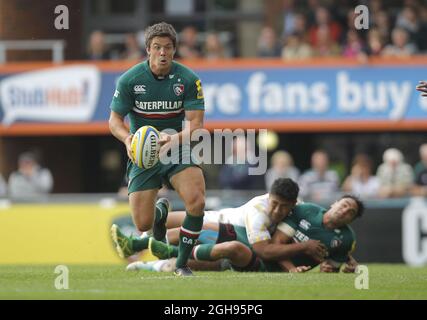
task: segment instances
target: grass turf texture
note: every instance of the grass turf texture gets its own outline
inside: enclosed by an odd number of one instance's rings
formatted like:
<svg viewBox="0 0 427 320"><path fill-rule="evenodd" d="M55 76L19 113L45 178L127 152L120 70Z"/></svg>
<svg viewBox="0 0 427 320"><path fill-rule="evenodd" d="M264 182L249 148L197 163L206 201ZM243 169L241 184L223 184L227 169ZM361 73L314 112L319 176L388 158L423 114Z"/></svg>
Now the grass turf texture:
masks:
<svg viewBox="0 0 427 320"><path fill-rule="evenodd" d="M265 273L211 272L196 272L196 278L178 278L169 273L158 273L145 271L133 272L125 272L123 266L69 266L69 290L56 290L54 286L55 280L59 275L54 273L55 266L0 266L0 299L160 299L262 299L278 299L282 300L295 299L427 299L427 268L412 268L402 265L390 265L370 264L369 269L369 290L355 290L356 274L322 274L316 269L304 274Z"/></svg>

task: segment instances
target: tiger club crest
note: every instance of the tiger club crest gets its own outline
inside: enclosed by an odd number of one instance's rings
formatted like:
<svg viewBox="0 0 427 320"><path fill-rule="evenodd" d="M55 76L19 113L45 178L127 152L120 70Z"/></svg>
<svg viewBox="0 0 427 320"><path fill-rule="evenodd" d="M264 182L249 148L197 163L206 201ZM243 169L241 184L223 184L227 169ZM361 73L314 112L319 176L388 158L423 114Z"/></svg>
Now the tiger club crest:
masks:
<svg viewBox="0 0 427 320"><path fill-rule="evenodd" d="M177 83L173 85L173 89L174 93L178 96L182 95L184 92L184 85L180 83Z"/></svg>

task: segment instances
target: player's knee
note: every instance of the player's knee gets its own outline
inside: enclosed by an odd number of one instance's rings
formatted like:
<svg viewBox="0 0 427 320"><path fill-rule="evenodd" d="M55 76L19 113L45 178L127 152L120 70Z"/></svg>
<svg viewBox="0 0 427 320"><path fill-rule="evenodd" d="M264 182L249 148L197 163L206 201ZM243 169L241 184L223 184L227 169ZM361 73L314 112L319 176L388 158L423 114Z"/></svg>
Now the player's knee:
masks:
<svg viewBox="0 0 427 320"><path fill-rule="evenodd" d="M203 213L205 206L205 201L204 194L200 192L197 192L197 193L190 195L187 200L186 198L185 204L186 210L192 214L196 215L200 215Z"/></svg>
<svg viewBox="0 0 427 320"><path fill-rule="evenodd" d="M135 221L135 225L138 230L138 231L143 232L147 231L151 229L153 224L153 220L151 217L147 217L147 218L136 219Z"/></svg>
<svg viewBox="0 0 427 320"><path fill-rule="evenodd" d="M227 257L232 258L237 257L239 253L239 250L241 250L241 243L240 243L236 241L231 241L229 242L225 242L224 244L224 248Z"/></svg>
<svg viewBox="0 0 427 320"><path fill-rule="evenodd" d="M136 226L139 232L144 232L149 230L153 227L152 226L151 224L143 223L136 223Z"/></svg>

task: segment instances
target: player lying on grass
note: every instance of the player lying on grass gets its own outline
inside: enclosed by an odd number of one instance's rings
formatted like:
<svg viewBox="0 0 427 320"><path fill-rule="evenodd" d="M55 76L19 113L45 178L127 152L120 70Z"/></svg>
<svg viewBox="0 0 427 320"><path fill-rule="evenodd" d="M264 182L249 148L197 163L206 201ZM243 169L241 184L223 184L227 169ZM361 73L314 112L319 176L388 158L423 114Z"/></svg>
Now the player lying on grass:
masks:
<svg viewBox="0 0 427 320"><path fill-rule="evenodd" d="M272 243L272 235L278 224L289 214L296 204L299 188L297 184L290 179L277 179L274 183L269 194L256 197L240 207L207 212L205 213L203 231L199 242L206 244L224 243L219 247L222 254L234 255L235 247L241 244L229 241L238 240L247 244L254 252L256 256L266 261L286 259L298 254L305 254L320 262L326 253L325 246L316 240L284 246ZM116 226L111 229L117 233L113 236L120 239L117 249L121 257L127 257L149 247L150 237L139 238L125 237ZM161 241L166 233L166 227L173 228L180 226L184 217L184 212L175 212L168 215L166 226L154 223L154 238ZM169 239L172 244L177 242L176 230L169 230ZM197 250L198 254L208 257L209 253L203 253L207 250L203 246L201 251ZM176 247L170 247L174 252L166 255L173 256L176 252ZM242 267L247 265L244 260L237 264ZM150 243L156 243L152 239ZM214 233L213 237L209 236Z"/></svg>
<svg viewBox="0 0 427 320"><path fill-rule="evenodd" d="M349 224L356 218L361 216L365 207L357 197L350 195L345 195L327 210L317 205L310 203L296 205L289 216L285 217L278 225L273 237L271 248L288 248L297 244L303 244L313 240L320 241L327 249L325 253L326 260L320 265L320 272L338 272L342 264L346 264L343 270L345 272L354 272L357 263L350 255L355 247L355 235ZM240 271L281 271L302 272L317 266L321 259L315 255L311 255L303 251L298 252L287 250L290 259L267 259L255 252L254 245L249 242L249 237L245 237L244 230L236 231L234 225L227 225L227 235L235 234L234 239L230 236L228 242L221 243L221 227L218 236L217 244L201 244L196 246L192 252L191 258L204 261L213 261L224 258L229 259L234 269ZM177 247L152 239L150 243L150 249L153 254L162 259L173 257L177 256Z"/></svg>
<svg viewBox="0 0 427 320"><path fill-rule="evenodd" d="M321 271L326 272L339 272L340 268L343 263L348 263L343 271L354 271L357 264L350 254L355 250L356 240L355 234L350 225L355 219L362 216L364 209L364 204L356 196L350 195L344 195L327 210L314 204L304 204L296 206L291 215L284 219L282 223L278 226L273 238L274 243L286 244L292 242L302 242L312 239L320 240L327 248L328 253L325 260L321 265ZM309 256L299 255L287 261L280 261L281 266L288 269L292 269L296 266L305 266L314 267L318 263Z"/></svg>

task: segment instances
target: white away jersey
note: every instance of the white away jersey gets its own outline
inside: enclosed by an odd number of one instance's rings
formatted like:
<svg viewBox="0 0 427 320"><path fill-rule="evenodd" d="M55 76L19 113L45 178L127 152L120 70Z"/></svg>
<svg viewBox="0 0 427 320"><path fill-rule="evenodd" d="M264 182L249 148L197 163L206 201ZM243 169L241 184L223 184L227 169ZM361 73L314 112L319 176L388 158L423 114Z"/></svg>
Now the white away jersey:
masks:
<svg viewBox="0 0 427 320"><path fill-rule="evenodd" d="M216 222L227 223L246 228L247 235L250 245L262 241L272 239L270 238L276 227L272 222L267 213L268 201L269 195L268 193L264 195L255 197L243 205L237 208L227 208L217 211L206 211L204 220L207 222Z"/></svg>

